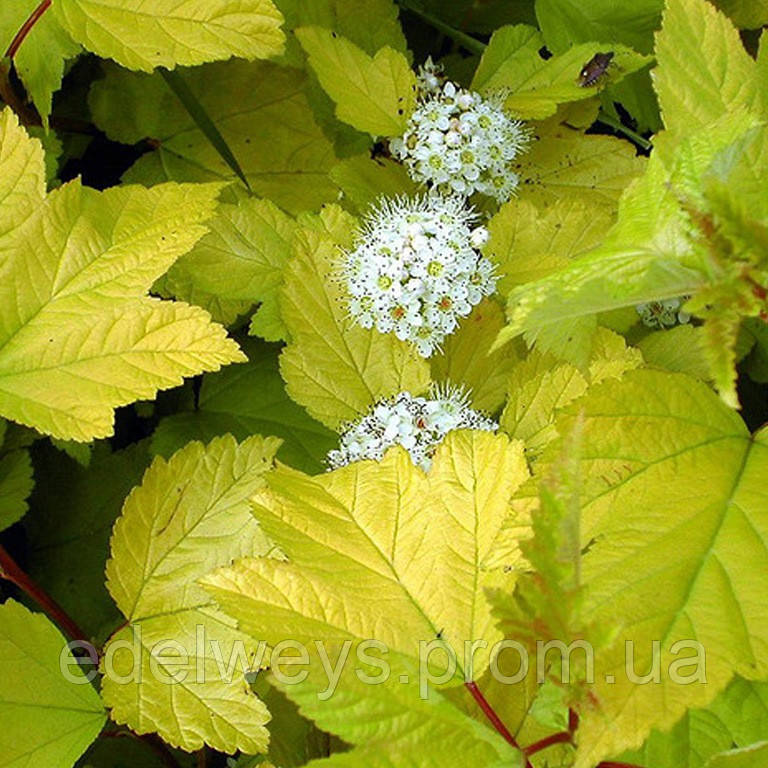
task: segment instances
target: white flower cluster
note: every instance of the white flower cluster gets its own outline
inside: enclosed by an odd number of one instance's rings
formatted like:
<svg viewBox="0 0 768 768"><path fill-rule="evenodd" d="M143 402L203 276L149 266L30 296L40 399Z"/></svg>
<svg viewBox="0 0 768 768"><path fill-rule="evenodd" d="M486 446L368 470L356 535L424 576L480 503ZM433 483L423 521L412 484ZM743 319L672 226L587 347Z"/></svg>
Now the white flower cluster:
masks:
<svg viewBox="0 0 768 768"><path fill-rule="evenodd" d="M691 315L683 311L681 307L689 297L682 297L644 303L636 306L636 310L645 326L650 328L661 329L669 328L679 324L688 323Z"/></svg>
<svg viewBox="0 0 768 768"><path fill-rule="evenodd" d="M327 458L330 468L335 469L353 462L366 459L380 460L388 448L394 445L400 445L408 451L414 464L428 471L438 445L451 430L469 429L496 431L498 424L469 407L467 394L458 388L446 387L432 391L429 398L412 396L409 392L404 392L389 400L377 403L367 415L348 425L342 435L339 449L330 451Z"/></svg>
<svg viewBox="0 0 768 768"><path fill-rule="evenodd" d="M353 320L366 329L375 328L382 333L394 332L399 339L413 342L421 356L429 357L457 326L459 318L468 315L473 307L495 290L494 266L476 250L488 239L486 228L473 226L475 215L460 198L428 195L411 199L403 198L380 200L364 220L355 249L344 253L341 272L349 298L349 310Z"/></svg>
<svg viewBox="0 0 768 768"><path fill-rule="evenodd" d="M438 190L467 196L479 192L504 202L512 198L520 179L510 168L510 163L528 143L528 136L521 124L506 115L500 104L463 89L448 81L440 86L439 71L428 60L419 77L422 101L410 118L408 127L402 138L393 139L390 144L393 155L401 160L414 180L429 184Z"/></svg>

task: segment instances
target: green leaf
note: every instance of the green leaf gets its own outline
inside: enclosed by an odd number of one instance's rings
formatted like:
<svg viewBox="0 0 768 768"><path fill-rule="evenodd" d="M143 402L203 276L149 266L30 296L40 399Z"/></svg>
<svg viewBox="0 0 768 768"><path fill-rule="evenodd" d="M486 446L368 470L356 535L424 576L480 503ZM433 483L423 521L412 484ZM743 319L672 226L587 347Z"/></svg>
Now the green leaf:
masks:
<svg viewBox="0 0 768 768"><path fill-rule="evenodd" d="M581 541L590 547L582 562L583 581L587 587L584 610L598 623L620 628L612 650L595 655L595 685L590 688L590 699L599 705L581 707L576 767L585 768L626 748L638 748L653 727L669 729L690 707L705 706L737 673L753 678L765 677L768 670L768 616L762 596L768 587L762 575L768 572L768 496L763 479L768 469L768 430L750 436L741 420L707 386L684 375L640 370L627 373L620 381L606 381L570 407L557 423L560 434L568 434L576 420L583 419ZM642 685L632 682L627 673L627 641L633 641L632 660L638 675L651 669L652 640L659 641L659 683ZM697 641L706 655L706 682L702 682L692 647L674 646L679 641Z"/></svg>
<svg viewBox="0 0 768 768"><path fill-rule="evenodd" d="M361 48L372 57L383 45L406 54L407 44L398 19L399 10L397 4L391 0L309 0L276 0L276 4L285 17L285 27L292 30L306 26L318 26L336 32Z"/></svg>
<svg viewBox="0 0 768 768"><path fill-rule="evenodd" d="M273 548L250 513L248 498L262 486L279 441L274 438L252 437L239 444L229 435L204 446L194 441L167 461L157 457L145 475L142 484L128 496L111 538L111 556L106 569L108 590L129 623L113 635L105 649L103 696L113 719L139 733L156 732L169 743L189 751L200 749L204 743L222 752L266 752L268 711L243 681L259 643L238 630L236 624L216 610L208 596L194 583L198 577L238 557L265 555ZM175 654L160 650L169 641L175 642Z"/></svg>
<svg viewBox="0 0 768 768"><path fill-rule="evenodd" d="M201 223L212 215L220 186L166 184L155 188L119 187L100 193L73 181L50 194L23 226L1 238L0 300L0 414L58 438L85 441L112 434L114 407L153 396L159 390L179 385L185 377L244 359L238 347L202 310L180 303L162 302L146 295L153 281L207 231ZM30 172L39 179L42 159L39 155Z"/></svg>
<svg viewBox="0 0 768 768"><path fill-rule="evenodd" d="M497 411L503 403L506 394L508 376L515 365L520 359L520 350L510 346L490 353L490 347L504 323L503 311L495 301L487 298L473 310L454 333L446 339L439 354L431 358L432 379L437 382L448 382L465 387L471 393L471 403L473 408L490 413Z"/></svg>
<svg viewBox="0 0 768 768"><path fill-rule="evenodd" d="M339 642L375 639L385 644L394 656L417 661L420 643L440 636L457 652L458 660L451 683L461 682L456 675L467 673L481 674L487 663L488 647L477 652L472 670L464 669L464 640L485 638L491 646L500 636L494 627L483 590L505 563L496 564L499 553L495 545L507 516L510 497L528 475L521 444L491 433L463 431L450 433L437 452L428 477L400 447L390 450L381 462L359 462L313 478L281 466L268 476L268 489L254 497L255 514L263 529L285 552L289 560L247 559L209 575L200 580L226 613L237 619L244 630L272 645L288 637L312 647L315 641Z"/></svg>
<svg viewBox="0 0 768 768"><path fill-rule="evenodd" d="M661 30L656 37L656 53L658 66L654 72L654 85L659 98L668 141L676 144L683 137L696 132L715 122L728 112L754 106L757 98L758 85L754 62L743 47L738 32L726 17L705 0L668 0Z"/></svg>
<svg viewBox="0 0 768 768"><path fill-rule="evenodd" d="M228 368L218 373L205 376L198 397L196 411L177 413L162 420L152 439L152 452L168 457L192 439L207 442L215 436L231 433L239 440L256 433L274 435L283 440L277 455L282 461L308 472L320 472L325 466L324 457L338 442L337 436L308 416L306 412L288 397L278 370L276 350L272 347L251 341L242 345L250 361L246 364Z"/></svg>
<svg viewBox="0 0 768 768"><path fill-rule="evenodd" d="M584 43L592 40L620 42L642 53L650 53L653 46L653 31L658 28L660 16L665 0L640 0L630 3L613 0L590 0L589 4L578 0L536 0L536 15L548 47L556 52L561 52L575 43Z"/></svg>
<svg viewBox="0 0 768 768"><path fill-rule="evenodd" d="M184 0L155 0L150 7L136 0L56 0L52 8L63 28L78 42L101 57L113 59L124 67L148 72L158 67L190 66L237 56L245 59L266 58L281 53L286 39L280 27L284 18L270 0L207 0L204 5L188 3Z"/></svg>
<svg viewBox="0 0 768 768"><path fill-rule="evenodd" d="M768 758L768 742L764 741L746 748L728 751L714 757L706 764L706 768L762 768Z"/></svg>
<svg viewBox="0 0 768 768"><path fill-rule="evenodd" d="M565 52L545 60L539 53L544 41L536 30L524 25L499 29L493 36L482 58L472 83L472 88L486 91L501 90L505 95L504 107L522 119L543 119L555 114L559 104L590 99L594 94L594 89L581 87L579 75L585 63L606 46L599 43L589 42L574 46ZM615 83L651 62L651 58L640 55L626 46L612 45L614 57L605 75L605 83Z"/></svg>
<svg viewBox="0 0 768 768"><path fill-rule="evenodd" d="M387 158L371 158L369 153L347 159L332 167L330 174L331 179L339 188L343 196L342 200L349 204L354 213L363 215L369 206L379 197L395 197L399 195L415 195L419 192L417 184L412 181L403 165Z"/></svg>
<svg viewBox="0 0 768 768"><path fill-rule="evenodd" d="M102 444L98 444L90 465L86 468L50 447L37 445L34 453L37 481L23 525L29 541L26 567L31 576L91 637L103 640L119 622L120 616L104 585L104 565L109 555L109 540L113 524L129 491L139 482L150 459L145 441L113 454Z"/></svg>
<svg viewBox="0 0 768 768"><path fill-rule="evenodd" d="M170 269L167 277L166 288L178 298L194 302L199 292L209 295L209 301L232 303L247 305L262 304L253 317L251 332L273 341L285 338L286 332L279 311L278 298L284 267L289 258L296 226L295 221L269 201L249 197L234 205L223 204L219 207L217 216L210 223L210 233L201 239L190 252L179 259Z"/></svg>
<svg viewBox="0 0 768 768"><path fill-rule="evenodd" d="M210 116L240 163L254 192L293 212L314 209L335 197L336 189L326 176L335 161L332 146L316 123L306 97L306 75L296 70L281 68L271 63L252 63L235 61L204 66L201 70L185 70L182 74L195 97ZM150 137L158 149L141 157L126 175L124 180L148 184L169 180L182 181L237 181L236 177L159 75L143 75L108 66L106 78L96 83L91 90L90 103L95 122L114 140L130 145Z"/></svg>
<svg viewBox="0 0 768 768"><path fill-rule="evenodd" d="M429 365L412 347L390 334L386 335L352 325L348 317L340 284L330 278L339 257L339 246L350 243L356 220L335 206L324 210L313 226L306 226L297 233L295 254L285 271L281 297L282 316L289 333L290 342L281 355L280 366L288 394L317 420L333 429L365 413L374 402L405 390L415 395L425 391L429 384Z"/></svg>
<svg viewBox="0 0 768 768"><path fill-rule="evenodd" d="M183 78L176 72L169 70L161 69L160 74L185 108L197 126L233 172L243 183L250 194L252 191L248 181L237 159L216 125Z"/></svg>
<svg viewBox="0 0 768 768"><path fill-rule="evenodd" d="M44 162L42 147L40 141L31 139L20 125L17 117L11 109L3 109L0 113L0 180L0 237L3 237L23 223L44 201L46 192Z"/></svg>
<svg viewBox="0 0 768 768"><path fill-rule="evenodd" d="M34 103L45 125L51 110L53 95L61 86L66 60L78 55L81 49L62 28L53 13L45 13L32 28L14 58L14 67L31 99ZM39 4L41 0L15 0L0 4L0 51L6 52L15 35Z"/></svg>
<svg viewBox="0 0 768 768"><path fill-rule="evenodd" d="M505 107L522 118L531 119L543 119L555 114L558 105L589 98L593 95L590 89L582 86L579 81L579 74L586 63L605 46L598 43L586 43L573 47L565 53L548 59L540 68L524 79L517 77L507 85L512 92L505 100ZM614 57L604 76L604 84L616 84L626 76L643 68L652 61L651 57L641 55L629 48L619 45L612 45Z"/></svg>
<svg viewBox="0 0 768 768"><path fill-rule="evenodd" d="M724 13L728 15L737 27L747 29L758 29L768 22L768 0L716 0L716 4Z"/></svg>
<svg viewBox="0 0 768 768"><path fill-rule="evenodd" d="M746 747L759 740L768 728L768 683L752 683L737 677L706 709L690 709L670 731L654 731L640 750L623 754L620 759L625 761L653 766L657 768L678 768L683 765L693 768L701 768L707 763L709 758L734 746Z"/></svg>
<svg viewBox="0 0 768 768"><path fill-rule="evenodd" d="M397 136L403 133L416 102L416 80L405 55L386 46L377 51L373 57L348 40L320 27L305 27L296 30L296 35L309 57L309 62L324 89L337 104L336 113L339 119L374 136Z"/></svg>
<svg viewBox="0 0 768 768"><path fill-rule="evenodd" d="M31 612L19 603L9 600L0 606L0 665L2 669L3 686L0 692L0 718L4 724L0 736L0 765L18 767L40 764L70 768L100 732L106 718L99 696L90 684L70 651L65 649L67 641L54 625L43 615Z"/></svg>
<svg viewBox="0 0 768 768"><path fill-rule="evenodd" d="M0 457L0 531L9 527L22 518L28 509L27 499L32 491L34 484L32 465L28 450L17 450L5 454Z"/></svg>

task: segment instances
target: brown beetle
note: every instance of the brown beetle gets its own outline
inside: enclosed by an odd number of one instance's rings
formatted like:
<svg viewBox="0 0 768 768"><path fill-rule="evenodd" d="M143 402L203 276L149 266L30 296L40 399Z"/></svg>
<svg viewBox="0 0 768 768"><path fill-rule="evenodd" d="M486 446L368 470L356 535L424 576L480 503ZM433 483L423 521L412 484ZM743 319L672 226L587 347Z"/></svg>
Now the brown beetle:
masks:
<svg viewBox="0 0 768 768"><path fill-rule="evenodd" d="M614 57L614 52L598 53L583 66L579 76L579 85L582 87L587 87L595 85L604 75Z"/></svg>

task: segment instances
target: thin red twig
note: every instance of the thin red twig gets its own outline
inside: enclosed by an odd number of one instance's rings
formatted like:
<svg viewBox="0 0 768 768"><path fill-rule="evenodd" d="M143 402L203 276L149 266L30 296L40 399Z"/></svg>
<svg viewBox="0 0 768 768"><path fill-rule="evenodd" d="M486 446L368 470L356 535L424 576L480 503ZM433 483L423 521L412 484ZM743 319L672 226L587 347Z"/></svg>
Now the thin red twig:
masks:
<svg viewBox="0 0 768 768"><path fill-rule="evenodd" d="M532 744L525 748L524 747L523 753L527 756L535 754L555 744L564 743L571 743L574 735L568 731L555 733Z"/></svg>
<svg viewBox="0 0 768 768"><path fill-rule="evenodd" d="M597 768L644 768L638 765L620 762L609 761L605 761L598 764Z"/></svg>
<svg viewBox="0 0 768 768"><path fill-rule="evenodd" d="M70 616L38 585L21 569L5 549L0 545L0 576L14 584L40 606L53 621L72 639L90 647L95 655L95 650L89 641L88 636Z"/></svg>
<svg viewBox="0 0 768 768"><path fill-rule="evenodd" d="M486 699L474 681L465 682L465 685L483 712L496 730L509 744L518 749L521 749L515 738L509 731L490 704ZM530 762L526 760L526 768L532 768Z"/></svg>
<svg viewBox="0 0 768 768"><path fill-rule="evenodd" d="M6 57L13 59L24 41L30 32L39 20L52 4L52 0L42 0L17 32L10 44L5 54Z"/></svg>

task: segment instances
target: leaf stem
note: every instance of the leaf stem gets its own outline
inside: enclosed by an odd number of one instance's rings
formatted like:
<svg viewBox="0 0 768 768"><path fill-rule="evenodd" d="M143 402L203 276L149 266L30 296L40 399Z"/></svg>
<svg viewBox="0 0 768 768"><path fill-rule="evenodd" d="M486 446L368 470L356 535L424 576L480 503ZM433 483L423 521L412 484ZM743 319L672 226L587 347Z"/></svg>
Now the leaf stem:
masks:
<svg viewBox="0 0 768 768"><path fill-rule="evenodd" d="M601 122L619 132L623 134L643 149L648 150L652 149L652 143L634 131L626 126L613 116L602 110L598 113L597 121Z"/></svg>
<svg viewBox="0 0 768 768"><path fill-rule="evenodd" d="M418 16L430 25L455 41L471 52L480 55L482 55L486 48L485 44L473 37L450 26L437 17L425 11L420 8L410 0L395 0L404 9Z"/></svg>
<svg viewBox="0 0 768 768"><path fill-rule="evenodd" d="M59 626L71 639L89 647L95 659L96 650L87 638L88 636L70 616L54 600L21 569L5 549L0 544L0 576L14 584L41 607Z"/></svg>
<svg viewBox="0 0 768 768"><path fill-rule="evenodd" d="M644 767L628 763L609 761L604 761L598 764L597 768L642 768Z"/></svg>
<svg viewBox="0 0 768 768"><path fill-rule="evenodd" d="M474 681L468 681L465 685L483 712L499 734L512 746L519 750L523 751L514 737L509 731L498 715L484 696ZM532 768L530 762L526 760L526 768Z"/></svg>
<svg viewBox="0 0 768 768"><path fill-rule="evenodd" d="M18 31L11 42L5 54L6 57L13 59L24 41L35 25L44 14L52 6L52 0L42 0L30 15Z"/></svg>

